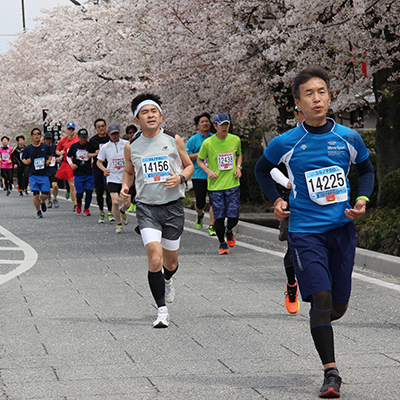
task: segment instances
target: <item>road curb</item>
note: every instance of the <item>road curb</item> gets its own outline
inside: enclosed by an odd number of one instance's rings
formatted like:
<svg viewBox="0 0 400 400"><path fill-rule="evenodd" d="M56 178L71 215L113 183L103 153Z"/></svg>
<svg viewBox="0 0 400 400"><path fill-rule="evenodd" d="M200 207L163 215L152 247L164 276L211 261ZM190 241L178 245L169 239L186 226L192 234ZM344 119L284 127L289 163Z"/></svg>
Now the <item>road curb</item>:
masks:
<svg viewBox="0 0 400 400"><path fill-rule="evenodd" d="M400 278L400 257L393 256L356 247L355 265L361 268L395 276ZM274 243L281 243L278 238L278 229L271 228L249 223L240 220L236 228L237 233ZM197 214L195 210L185 209L186 218L194 221ZM204 221L207 225L209 222L209 218L208 214L205 214Z"/></svg>

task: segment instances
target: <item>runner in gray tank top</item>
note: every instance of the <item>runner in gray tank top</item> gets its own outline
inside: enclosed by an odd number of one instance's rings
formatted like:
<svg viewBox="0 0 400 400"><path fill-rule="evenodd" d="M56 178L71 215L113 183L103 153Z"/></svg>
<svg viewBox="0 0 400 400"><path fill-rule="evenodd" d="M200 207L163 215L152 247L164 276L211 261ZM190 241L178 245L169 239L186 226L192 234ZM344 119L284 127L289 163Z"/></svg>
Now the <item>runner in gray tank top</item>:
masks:
<svg viewBox="0 0 400 400"><path fill-rule="evenodd" d="M148 277L150 289L158 307L158 315L156 321L152 324L156 328L166 328L169 324L169 314L165 303L173 301L175 292L172 281L172 276L177 272L179 246L184 224L184 213L182 201L186 180L192 175L194 168L181 137L160 127L163 117L160 100L158 96L150 94L143 94L134 98L131 105L135 124L139 125L140 129L125 147L125 168L120 196L123 201L128 199L130 187L135 180L137 209L136 214L142 239L148 255Z"/></svg>

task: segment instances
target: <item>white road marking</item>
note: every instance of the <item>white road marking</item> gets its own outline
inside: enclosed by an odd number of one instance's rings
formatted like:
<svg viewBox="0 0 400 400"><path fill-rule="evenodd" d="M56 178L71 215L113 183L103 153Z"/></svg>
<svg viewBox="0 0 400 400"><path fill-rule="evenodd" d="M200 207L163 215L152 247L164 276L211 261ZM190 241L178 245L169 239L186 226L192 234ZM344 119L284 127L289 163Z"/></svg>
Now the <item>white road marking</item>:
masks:
<svg viewBox="0 0 400 400"><path fill-rule="evenodd" d="M392 283L387 282L379 279L370 277L357 272L353 272L352 276L356 279L373 284L400 292L400 285ZM257 252L266 253L279 257L283 258L285 254L281 252L270 250L263 248L250 244L239 241L236 238L236 245L238 245ZM190 228L185 227L185 230L191 233L198 234L202 236L209 237L208 233L198 230Z"/></svg>
<svg viewBox="0 0 400 400"><path fill-rule="evenodd" d="M0 260L0 264L4 264L19 265L19 266L4 275L0 275L0 285L1 285L16 277L25 272L35 265L36 261L37 263L38 256L37 252L29 245L7 230L0 225L0 232L3 236L0 240L8 240L14 243L18 247L1 247L0 251L22 251L24 255L24 258L19 260L8 260L6 259Z"/></svg>
<svg viewBox="0 0 400 400"><path fill-rule="evenodd" d="M353 278L367 282L373 284L400 292L400 285L383 281L382 280L370 277L357 272L353 272ZM267 249L257 246L236 240L236 244L251 250L259 252L264 253L283 258L285 253L280 252ZM195 229L191 228L185 226L184 230L201 236L211 238L213 239L217 237L210 237L208 232ZM93 204L90 206L98 206Z"/></svg>

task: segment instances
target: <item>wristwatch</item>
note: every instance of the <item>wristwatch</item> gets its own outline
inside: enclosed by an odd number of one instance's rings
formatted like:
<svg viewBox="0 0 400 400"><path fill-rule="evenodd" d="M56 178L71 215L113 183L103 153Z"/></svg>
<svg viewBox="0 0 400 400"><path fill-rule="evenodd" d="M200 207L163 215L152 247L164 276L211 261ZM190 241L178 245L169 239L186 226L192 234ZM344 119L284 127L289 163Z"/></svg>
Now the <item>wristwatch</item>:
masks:
<svg viewBox="0 0 400 400"><path fill-rule="evenodd" d="M184 175L180 174L179 176L181 180L180 184L181 183L182 184L186 182L186 179Z"/></svg>

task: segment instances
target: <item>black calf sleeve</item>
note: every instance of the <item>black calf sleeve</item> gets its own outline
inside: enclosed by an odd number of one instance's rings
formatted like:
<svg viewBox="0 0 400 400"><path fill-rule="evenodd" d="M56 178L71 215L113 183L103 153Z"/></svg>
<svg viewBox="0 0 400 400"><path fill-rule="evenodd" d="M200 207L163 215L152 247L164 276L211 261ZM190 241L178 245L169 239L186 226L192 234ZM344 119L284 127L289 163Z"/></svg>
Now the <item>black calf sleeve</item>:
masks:
<svg viewBox="0 0 400 400"><path fill-rule="evenodd" d="M76 193L76 200L78 204L82 204L83 194L85 193L81 192L83 193Z"/></svg>
<svg viewBox="0 0 400 400"><path fill-rule="evenodd" d="M214 229L216 233L220 243L226 242L225 241L225 225L224 227L225 218L218 218L220 219L216 219L214 225Z"/></svg>
<svg viewBox="0 0 400 400"><path fill-rule="evenodd" d="M314 342L317 351L323 364L334 362L335 363L333 330L330 322L331 320L331 313L332 301L330 293L327 291L321 291L312 295L312 300L310 314L310 324L311 332Z"/></svg>
<svg viewBox="0 0 400 400"><path fill-rule="evenodd" d="M179 265L179 263L174 271L167 270L165 266L163 267L164 271L164 279L166 280L170 280L173 275L177 272Z"/></svg>
<svg viewBox="0 0 400 400"><path fill-rule="evenodd" d="M232 218L228 217L227 222L227 230L230 231L238 224L239 218Z"/></svg>
<svg viewBox="0 0 400 400"><path fill-rule="evenodd" d="M164 276L162 272L163 271L155 272L155 273L148 271L148 279L150 288L155 301L158 307L166 306L165 301L165 287Z"/></svg>
<svg viewBox="0 0 400 400"><path fill-rule="evenodd" d="M100 210L103 210L104 208L104 200L103 196L104 190L99 188L97 188L96 191L96 195L97 203L99 207Z"/></svg>
<svg viewBox="0 0 400 400"><path fill-rule="evenodd" d="M311 332L314 342L314 343L323 365L335 362L333 330L331 325L327 326L328 325L322 325L324 326L319 326L312 328Z"/></svg>
<svg viewBox="0 0 400 400"><path fill-rule="evenodd" d="M85 190L85 209L89 209L92 199L92 193L94 193L90 190Z"/></svg>

